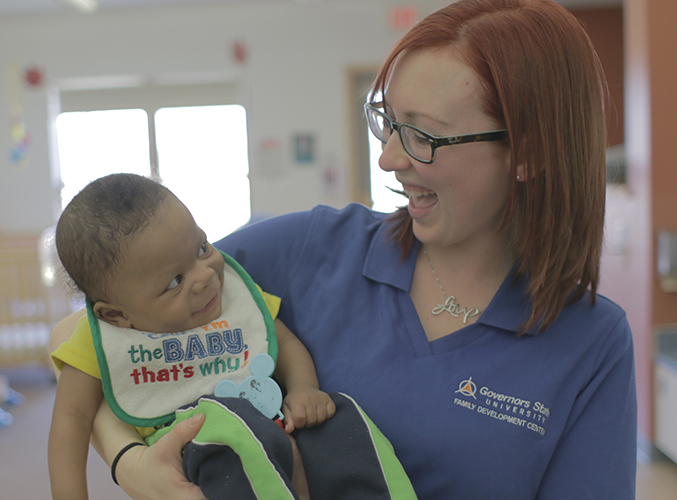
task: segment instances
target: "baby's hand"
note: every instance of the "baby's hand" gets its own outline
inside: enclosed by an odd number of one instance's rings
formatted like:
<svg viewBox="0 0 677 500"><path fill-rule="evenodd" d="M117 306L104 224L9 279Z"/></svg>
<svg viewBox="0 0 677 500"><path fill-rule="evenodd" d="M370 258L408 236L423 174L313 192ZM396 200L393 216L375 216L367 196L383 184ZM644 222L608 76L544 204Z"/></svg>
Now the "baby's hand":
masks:
<svg viewBox="0 0 677 500"><path fill-rule="evenodd" d="M288 392L284 400L282 408L284 419L285 431L289 434L297 428L310 427L321 424L326 420L334 416L336 408L334 403L327 393L311 387L304 387L302 388L296 388Z"/></svg>

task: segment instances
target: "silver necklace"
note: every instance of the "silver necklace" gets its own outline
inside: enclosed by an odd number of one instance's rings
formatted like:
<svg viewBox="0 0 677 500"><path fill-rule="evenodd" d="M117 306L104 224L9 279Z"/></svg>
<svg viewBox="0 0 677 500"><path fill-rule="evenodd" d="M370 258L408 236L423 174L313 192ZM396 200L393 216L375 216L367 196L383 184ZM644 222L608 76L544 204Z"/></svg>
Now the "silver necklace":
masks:
<svg viewBox="0 0 677 500"><path fill-rule="evenodd" d="M470 317L474 317L480 315L483 311L476 307L474 307L469 309L460 307L460 304L456 303L456 299L454 295L447 296L447 295L438 277L430 259L427 251L425 247L423 247L423 251L426 257L429 266L441 291L445 298L444 304L439 304L432 309L431 313L436 316L445 311L454 317L462 317L463 324L467 324L467 319Z"/></svg>

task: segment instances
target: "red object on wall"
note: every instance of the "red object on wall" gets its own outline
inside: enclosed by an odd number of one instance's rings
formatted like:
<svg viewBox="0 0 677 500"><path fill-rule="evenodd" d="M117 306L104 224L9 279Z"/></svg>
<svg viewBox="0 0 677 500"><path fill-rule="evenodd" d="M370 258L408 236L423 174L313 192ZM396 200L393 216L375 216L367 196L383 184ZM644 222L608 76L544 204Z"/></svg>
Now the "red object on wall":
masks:
<svg viewBox="0 0 677 500"><path fill-rule="evenodd" d="M239 41L235 41L233 45L232 51L234 60L239 63L244 63L247 57L246 48L244 43Z"/></svg>
<svg viewBox="0 0 677 500"><path fill-rule="evenodd" d="M25 82L28 87L37 88L42 86L44 78L43 72L38 67L34 66L25 70L24 77Z"/></svg>

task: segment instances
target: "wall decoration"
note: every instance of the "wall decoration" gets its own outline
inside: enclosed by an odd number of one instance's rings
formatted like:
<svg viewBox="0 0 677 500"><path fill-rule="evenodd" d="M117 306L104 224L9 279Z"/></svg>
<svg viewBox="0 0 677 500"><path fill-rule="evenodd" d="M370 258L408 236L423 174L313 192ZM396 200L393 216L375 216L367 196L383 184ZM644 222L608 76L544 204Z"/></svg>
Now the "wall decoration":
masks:
<svg viewBox="0 0 677 500"><path fill-rule="evenodd" d="M247 57L247 49L245 43L241 41L234 41L232 47L232 56L236 63L241 64L245 64Z"/></svg>
<svg viewBox="0 0 677 500"><path fill-rule="evenodd" d="M33 66L26 69L24 73L24 80L27 87L33 89L37 89L43 86L44 80L44 76L43 72L38 66Z"/></svg>
<svg viewBox="0 0 677 500"><path fill-rule="evenodd" d="M266 137L261 140L259 144L260 162L260 172L265 175L278 175L284 171L284 160L282 152L282 141L275 137Z"/></svg>
<svg viewBox="0 0 677 500"><path fill-rule="evenodd" d="M335 160L335 155L332 153L328 153L324 159L322 169L322 188L324 195L335 196L342 196L345 190L344 181L344 171L338 167Z"/></svg>
<svg viewBox="0 0 677 500"><path fill-rule="evenodd" d="M297 164L309 164L315 162L315 138L313 134L307 133L303 133L294 135L294 144L295 160Z"/></svg>
<svg viewBox="0 0 677 500"><path fill-rule="evenodd" d="M30 150L31 140L23 119L23 95L25 79L24 74L17 63L11 63L6 71L7 80L8 98L10 109L9 121L10 129L10 162L14 167L19 168L24 167L28 161L28 155Z"/></svg>

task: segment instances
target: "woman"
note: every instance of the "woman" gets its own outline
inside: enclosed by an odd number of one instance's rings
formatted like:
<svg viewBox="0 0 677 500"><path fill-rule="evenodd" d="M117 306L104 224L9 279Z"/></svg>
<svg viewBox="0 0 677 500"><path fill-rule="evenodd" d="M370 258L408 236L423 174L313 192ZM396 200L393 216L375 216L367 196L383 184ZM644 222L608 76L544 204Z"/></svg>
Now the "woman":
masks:
<svg viewBox="0 0 677 500"><path fill-rule="evenodd" d="M636 402L631 334L624 312L597 293L604 213L605 169L604 78L589 38L574 17L551 0L461 0L427 17L402 38L381 67L365 109L372 132L384 143L380 167L395 174L409 205L389 217L354 204L340 211L324 207L271 219L236 232L215 245L235 257L265 290L282 298L280 318L304 342L315 361L322 390L350 393L391 441L420 499L509 499L634 498L636 442ZM179 492L180 462L136 446L120 459L116 476L134 498L202 498L183 482ZM108 462L133 436L111 420L101 423L96 434ZM183 426L163 444L175 457L193 430ZM156 471L152 484L147 483L151 470ZM303 431L296 436L302 451Z"/></svg>

